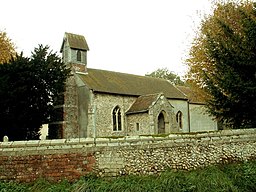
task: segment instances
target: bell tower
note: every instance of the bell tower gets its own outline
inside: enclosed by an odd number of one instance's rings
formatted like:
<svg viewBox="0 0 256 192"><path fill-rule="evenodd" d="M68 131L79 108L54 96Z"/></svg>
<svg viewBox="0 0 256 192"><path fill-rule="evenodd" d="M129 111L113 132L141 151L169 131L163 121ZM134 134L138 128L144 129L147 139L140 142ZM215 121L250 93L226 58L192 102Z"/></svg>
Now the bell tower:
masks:
<svg viewBox="0 0 256 192"><path fill-rule="evenodd" d="M65 92L58 97L60 98L56 99L54 110L55 108L55 114L52 120L53 122L49 124L49 128L48 132L49 136L49 139L74 138L86 137L86 129L82 127L86 125L81 125L80 120L81 113L80 110L79 105L81 105L81 102L79 98L79 88L77 74L87 74L87 51L90 51L84 36L70 33L65 33L61 47L60 51L62 54L62 60L66 65L67 67L71 67L71 73L66 81Z"/></svg>
<svg viewBox="0 0 256 192"><path fill-rule="evenodd" d="M69 33L66 32L64 36L60 52L62 53L62 56L63 62L67 64L67 66L71 66L73 71L75 72L82 73L86 73L87 71L87 51L89 51L89 49L88 45L84 36L75 34Z"/></svg>

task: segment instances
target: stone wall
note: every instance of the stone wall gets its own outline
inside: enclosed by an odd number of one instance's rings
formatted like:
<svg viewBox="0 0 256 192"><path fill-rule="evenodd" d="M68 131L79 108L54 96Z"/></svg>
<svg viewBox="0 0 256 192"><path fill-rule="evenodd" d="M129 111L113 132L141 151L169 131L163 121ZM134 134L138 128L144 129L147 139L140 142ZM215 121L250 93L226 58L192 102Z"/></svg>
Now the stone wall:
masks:
<svg viewBox="0 0 256 192"><path fill-rule="evenodd" d="M145 113L130 114L126 116L127 120L127 131L128 135L133 136L137 135L150 134L154 134L155 132L154 127L154 123L153 126L148 126L152 124L150 124L150 117L148 113L149 112L143 112Z"/></svg>
<svg viewBox="0 0 256 192"><path fill-rule="evenodd" d="M244 161L256 159L256 129L248 129L244 130L224 130L216 132L211 132L188 134L171 134L165 137L147 136L129 136L117 139L109 138L64 139L57 140L2 142L0 144L0 180L14 180L24 182L29 182L41 177L44 177L50 180L57 181L62 179L75 180L91 172L101 176L113 176L133 174L153 174L158 173L167 169L177 169L190 170L214 164L225 163L236 161Z"/></svg>
<svg viewBox="0 0 256 192"><path fill-rule="evenodd" d="M89 107L89 111L92 111L88 118L89 119L88 126L88 130L94 130L96 126L97 128L96 136L99 137L113 136L114 135L119 136L123 136L127 135L127 120L125 114L125 113L129 108L134 101L135 101L136 97L129 96L125 96L106 94L100 94L94 93L93 97L92 98L91 104ZM121 110L122 127L122 131L113 131L113 122L112 115L113 109L117 106L119 106ZM92 133L87 136L92 137L93 137L93 133Z"/></svg>
<svg viewBox="0 0 256 192"><path fill-rule="evenodd" d="M133 135L144 134L157 134L158 120L158 116L163 110L165 113L166 133L174 132L178 132L175 117L174 110L173 108L165 97L161 96L159 100L150 107L149 111L142 114L132 114L126 115L127 110L131 107L132 104L136 101L137 97L133 96L126 96L110 94L95 93L91 93L91 98L88 110L92 112L88 116L88 131L93 130L97 127L96 137L121 136ZM122 127L122 131L113 131L113 120L112 115L113 109L117 106L119 106L121 110ZM138 123L140 128L138 132L136 129L136 124ZM93 137L93 131L88 134L88 137Z"/></svg>
<svg viewBox="0 0 256 192"><path fill-rule="evenodd" d="M63 116L64 114L63 130L63 134L61 138L75 138L79 136L79 132L78 115L79 117L78 110L78 102L77 89L75 75L71 75L68 79L66 83L66 88L64 105L64 109Z"/></svg>
<svg viewBox="0 0 256 192"><path fill-rule="evenodd" d="M158 117L160 113L163 113L164 117L165 125L165 133L167 133L178 132L177 125L175 118L174 108L170 103L164 96L165 95L161 95L159 99L151 109L150 108L149 114L152 114L153 119L152 117L150 124L154 124L155 134L159 133L158 132Z"/></svg>

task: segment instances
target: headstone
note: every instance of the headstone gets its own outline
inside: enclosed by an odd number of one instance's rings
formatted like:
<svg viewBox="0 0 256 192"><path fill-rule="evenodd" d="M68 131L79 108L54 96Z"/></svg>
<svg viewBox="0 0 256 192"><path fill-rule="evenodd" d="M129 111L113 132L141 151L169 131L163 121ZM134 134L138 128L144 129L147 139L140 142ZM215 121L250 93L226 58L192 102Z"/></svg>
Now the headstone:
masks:
<svg viewBox="0 0 256 192"><path fill-rule="evenodd" d="M3 142L8 142L9 140L8 136L4 136L3 138Z"/></svg>

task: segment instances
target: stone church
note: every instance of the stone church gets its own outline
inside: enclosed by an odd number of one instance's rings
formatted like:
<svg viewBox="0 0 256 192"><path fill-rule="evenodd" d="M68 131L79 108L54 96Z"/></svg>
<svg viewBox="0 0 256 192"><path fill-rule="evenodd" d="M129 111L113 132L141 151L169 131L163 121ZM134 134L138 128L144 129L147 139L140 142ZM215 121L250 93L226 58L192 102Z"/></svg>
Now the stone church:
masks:
<svg viewBox="0 0 256 192"><path fill-rule="evenodd" d="M217 130L217 123L210 118L205 112L204 104L193 99L189 98L189 88L181 87L176 87L167 80L149 77L97 69L87 68L87 53L89 49L88 45L84 36L70 33L65 33L61 48L62 58L67 65L72 68L72 73L66 84L66 91L63 95L62 100L65 105L55 105L59 115L55 120L55 122L49 125L49 138L68 138L105 137L114 136L166 134L170 133L185 132L208 131Z"/></svg>

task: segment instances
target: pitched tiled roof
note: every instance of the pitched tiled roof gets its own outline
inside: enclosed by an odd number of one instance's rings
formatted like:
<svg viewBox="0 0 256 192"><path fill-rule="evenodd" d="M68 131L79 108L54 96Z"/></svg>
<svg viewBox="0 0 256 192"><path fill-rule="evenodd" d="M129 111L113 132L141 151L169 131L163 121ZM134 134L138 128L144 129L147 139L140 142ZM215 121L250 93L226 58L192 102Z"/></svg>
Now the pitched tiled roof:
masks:
<svg viewBox="0 0 256 192"><path fill-rule="evenodd" d="M163 94L159 93L158 94L154 94L139 96L129 109L126 113L127 114L138 113L147 112L149 110L150 106L152 106L155 101Z"/></svg>
<svg viewBox="0 0 256 192"><path fill-rule="evenodd" d="M192 91L190 87L182 86L177 86L178 89L186 95L189 100L190 103L201 104L205 104L205 103L202 98L199 97L197 93L196 95L196 93Z"/></svg>
<svg viewBox="0 0 256 192"><path fill-rule="evenodd" d="M89 49L88 45L84 36L75 34L69 33L66 32L65 34L65 38L67 41L70 47L70 48L82 50L88 51ZM61 52L62 52L64 44L64 40L63 43L61 47Z"/></svg>
<svg viewBox="0 0 256 192"><path fill-rule="evenodd" d="M185 95L182 93L168 81L163 79L149 77L145 76L141 76L123 73L94 69L88 69L88 74L78 74L80 77L89 88L90 89L96 92L99 92L115 94L138 96L151 94L162 93L164 94L166 98L173 99L187 99Z"/></svg>

